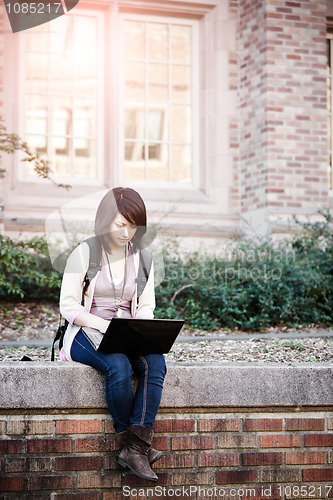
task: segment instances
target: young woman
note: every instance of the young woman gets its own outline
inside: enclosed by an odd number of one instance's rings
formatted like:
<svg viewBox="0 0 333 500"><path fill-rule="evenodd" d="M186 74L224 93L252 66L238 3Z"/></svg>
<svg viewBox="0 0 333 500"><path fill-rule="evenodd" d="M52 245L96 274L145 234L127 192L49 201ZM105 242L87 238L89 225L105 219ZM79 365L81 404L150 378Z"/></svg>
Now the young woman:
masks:
<svg viewBox="0 0 333 500"><path fill-rule="evenodd" d="M159 406L166 369L164 357L160 354L141 355L131 359L122 353L106 354L96 351L84 334L82 327L90 327L104 334L111 319L116 316L131 318L152 318L155 305L154 282L154 270L152 265L147 283L141 295L138 299L136 281L139 265L139 251L141 240L146 231L146 207L141 197L134 189L118 187L111 190L104 196L97 210L95 221L95 234L102 248L101 269L91 281L85 296L84 306L81 305L83 280L89 264L89 245L84 242L73 251L68 260L63 278L60 297L60 312L69 323L64 338L62 358L84 363L97 369L105 375L107 404L112 417L118 443L121 449L118 462L139 476L156 482L157 478L150 465L161 457L162 453L151 448L153 433L152 428ZM137 389L134 396L132 390L132 371L138 375Z"/></svg>

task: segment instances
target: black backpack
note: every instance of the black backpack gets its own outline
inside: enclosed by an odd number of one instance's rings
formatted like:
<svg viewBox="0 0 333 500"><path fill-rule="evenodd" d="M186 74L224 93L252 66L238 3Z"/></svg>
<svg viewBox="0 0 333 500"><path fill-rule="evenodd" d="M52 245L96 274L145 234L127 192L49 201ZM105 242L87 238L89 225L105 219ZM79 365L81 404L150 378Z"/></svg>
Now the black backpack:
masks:
<svg viewBox="0 0 333 500"><path fill-rule="evenodd" d="M82 290L81 305L84 306L85 300L84 300L86 292L92 280L101 268L101 264L102 248L97 238L93 236L83 241L89 245L90 252L89 259L89 264L87 272L86 272L82 286ZM139 266L138 275L136 279L137 287L137 298L140 297L147 283L152 263L152 253L146 249L139 249ZM51 361L54 361L55 355L55 343L59 340L59 351L63 346L63 339L68 325L68 321L64 319L64 324L59 324L52 346Z"/></svg>

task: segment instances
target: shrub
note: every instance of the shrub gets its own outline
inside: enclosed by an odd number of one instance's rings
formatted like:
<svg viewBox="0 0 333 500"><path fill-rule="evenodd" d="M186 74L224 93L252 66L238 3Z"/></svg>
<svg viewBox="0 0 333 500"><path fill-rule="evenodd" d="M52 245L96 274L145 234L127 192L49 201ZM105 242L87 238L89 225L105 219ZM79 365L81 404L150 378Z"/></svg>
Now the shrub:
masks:
<svg viewBox="0 0 333 500"><path fill-rule="evenodd" d="M191 253L181 256L165 250L166 279L157 290L157 317L183 317L192 327L207 329L223 327L250 330L259 330L269 326L280 325L294 326L304 324L331 324L333 319L333 248L332 219L329 213L320 212L324 220L314 223L300 224L301 230L290 239L275 243L268 241L259 244L249 241L235 243L230 253L219 257Z"/></svg>
<svg viewBox="0 0 333 500"><path fill-rule="evenodd" d="M213 329L222 327L249 330L258 330L276 325L295 326L309 324L333 324L333 246L332 219L329 213L321 212L322 220L315 223L300 224L300 231L290 238L275 243L269 240L259 244L249 241L234 241L223 255L213 256L196 252L181 253L173 241L164 249L165 279L156 290L156 318L170 318L181 317L194 328ZM0 234L0 298L29 300L44 299L58 301L61 275L51 268L46 242L42 238L25 241L14 241Z"/></svg>
<svg viewBox="0 0 333 500"><path fill-rule="evenodd" d="M0 298L8 300L22 299L27 300L35 299L58 300L61 281L61 276L56 272L52 270L51 264L48 256L47 243L41 238L36 238L26 241L15 241L6 236L0 235Z"/></svg>

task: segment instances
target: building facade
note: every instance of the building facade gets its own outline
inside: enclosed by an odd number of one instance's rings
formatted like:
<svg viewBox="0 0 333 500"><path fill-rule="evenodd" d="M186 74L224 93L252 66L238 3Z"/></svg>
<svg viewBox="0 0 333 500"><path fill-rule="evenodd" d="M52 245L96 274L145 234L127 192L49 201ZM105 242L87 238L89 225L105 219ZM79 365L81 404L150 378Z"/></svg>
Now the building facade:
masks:
<svg viewBox="0 0 333 500"><path fill-rule="evenodd" d="M330 19L333 15L332 0L287 1L283 0L94 0L81 0L74 9L49 23L13 34L2 2L1 7L0 112L8 131L18 133L33 150L49 160L55 181L72 185L70 191L36 177L30 165L21 161L20 154L2 155L1 165L8 173L0 182L3 202L2 224L5 233L25 231L43 232L47 215L68 203L120 184L136 188L146 200L151 221L173 234L202 238L221 238L251 230L260 235L288 230L292 214L315 217L319 209L330 208L332 199L331 92L331 62Z"/></svg>

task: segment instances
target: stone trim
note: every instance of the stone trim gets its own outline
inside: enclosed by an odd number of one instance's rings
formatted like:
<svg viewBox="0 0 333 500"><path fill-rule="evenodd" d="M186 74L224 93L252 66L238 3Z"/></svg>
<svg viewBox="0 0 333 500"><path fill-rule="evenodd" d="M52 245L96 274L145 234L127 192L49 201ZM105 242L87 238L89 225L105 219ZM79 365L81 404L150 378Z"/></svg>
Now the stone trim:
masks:
<svg viewBox="0 0 333 500"><path fill-rule="evenodd" d="M237 363L233 364L212 364L208 363L180 364L168 364L168 370L160 408L208 408L221 407L232 410L236 408L325 407L333 405L333 364L324 363L313 365L306 363L298 363L287 365ZM103 376L92 368L73 362L33 362L1 363L0 395L2 411L6 409L73 409L106 408Z"/></svg>

